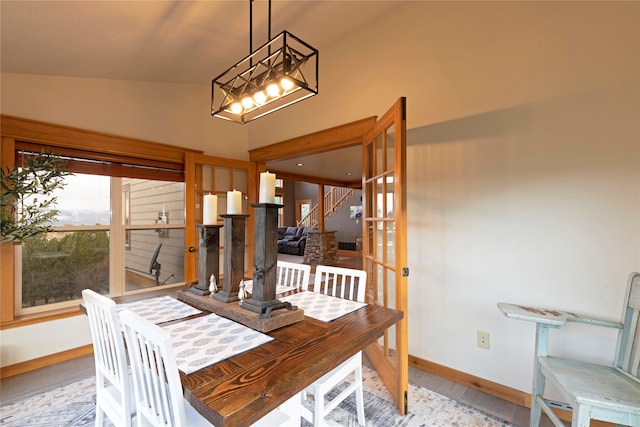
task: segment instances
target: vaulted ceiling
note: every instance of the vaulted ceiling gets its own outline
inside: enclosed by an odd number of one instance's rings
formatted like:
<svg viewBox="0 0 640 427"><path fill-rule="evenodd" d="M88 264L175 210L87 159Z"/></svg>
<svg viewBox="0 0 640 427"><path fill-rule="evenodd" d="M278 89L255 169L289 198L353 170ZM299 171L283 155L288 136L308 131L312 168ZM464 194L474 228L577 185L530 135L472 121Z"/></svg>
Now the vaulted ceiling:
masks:
<svg viewBox="0 0 640 427"><path fill-rule="evenodd" d="M172 83L209 85L212 79L249 54L249 0L177 1L25 1L1 0L0 5L0 70L4 73L15 73ZM320 50L357 30L394 7L394 1L311 1L273 0L271 8L271 36L285 29ZM358 148L345 151L311 156L268 164L271 168L347 181L357 180L360 169ZM253 49L263 44L268 40L268 0L254 0L253 5Z"/></svg>

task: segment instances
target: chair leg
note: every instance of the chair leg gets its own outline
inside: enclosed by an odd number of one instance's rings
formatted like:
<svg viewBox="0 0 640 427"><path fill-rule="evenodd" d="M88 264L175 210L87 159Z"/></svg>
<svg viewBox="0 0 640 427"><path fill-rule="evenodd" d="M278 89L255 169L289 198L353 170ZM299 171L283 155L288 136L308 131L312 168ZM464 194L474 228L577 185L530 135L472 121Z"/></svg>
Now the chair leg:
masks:
<svg viewBox="0 0 640 427"><path fill-rule="evenodd" d="M104 387L104 380L96 367L96 404L95 427L102 427L104 424L105 413L100 403L102 399L101 395L101 391L103 391Z"/></svg>
<svg viewBox="0 0 640 427"><path fill-rule="evenodd" d="M590 427L590 413L589 408L581 405L576 405L578 406L573 408L572 417L572 427Z"/></svg>
<svg viewBox="0 0 640 427"><path fill-rule="evenodd" d="M355 394L357 406L357 414L358 422L361 426L365 426L364 402L363 393L362 365L361 363L355 371L355 380L357 384L359 384L358 388L355 390Z"/></svg>
<svg viewBox="0 0 640 427"><path fill-rule="evenodd" d="M542 407L538 399L542 399L545 387L545 378L541 371L539 357L546 356L546 349L548 333L548 328L544 325L537 323L534 364L534 368L532 386L531 406L530 417L530 427L539 427L541 418Z"/></svg>
<svg viewBox="0 0 640 427"><path fill-rule="evenodd" d="M537 403L537 398L532 396L531 410L530 417L530 426L537 427L540 425L542 409L539 403Z"/></svg>
<svg viewBox="0 0 640 427"><path fill-rule="evenodd" d="M313 426L316 427L325 427L326 425L324 418L325 405L324 404L325 399L324 398L324 394L319 392L318 390L314 390L314 403Z"/></svg>
<svg viewBox="0 0 640 427"><path fill-rule="evenodd" d="M104 424L104 411L100 408L102 407L97 406L96 408L95 421L95 426L98 427L102 427Z"/></svg>

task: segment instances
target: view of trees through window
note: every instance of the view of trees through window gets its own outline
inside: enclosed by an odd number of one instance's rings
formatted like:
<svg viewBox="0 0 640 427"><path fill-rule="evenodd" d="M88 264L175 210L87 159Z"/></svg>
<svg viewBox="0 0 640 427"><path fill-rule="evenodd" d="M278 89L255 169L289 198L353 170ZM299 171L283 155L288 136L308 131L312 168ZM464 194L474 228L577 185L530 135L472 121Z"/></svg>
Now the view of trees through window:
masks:
<svg viewBox="0 0 640 427"><path fill-rule="evenodd" d="M50 233L25 240L22 245L22 308L73 300L81 298L81 291L87 287L104 294L109 292L109 237L107 231L80 231L76 232Z"/></svg>

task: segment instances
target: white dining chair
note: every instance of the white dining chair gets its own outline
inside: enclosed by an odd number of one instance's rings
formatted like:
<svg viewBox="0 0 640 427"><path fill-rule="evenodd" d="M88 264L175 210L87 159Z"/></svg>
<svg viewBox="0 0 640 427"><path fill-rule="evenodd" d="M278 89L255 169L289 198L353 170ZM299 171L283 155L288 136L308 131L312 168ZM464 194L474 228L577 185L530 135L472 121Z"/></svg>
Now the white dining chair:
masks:
<svg viewBox="0 0 640 427"><path fill-rule="evenodd" d="M326 426L325 417L351 394L355 393L357 409L357 418L360 425L365 425L362 373L362 351L358 352L345 361L340 365L324 375L305 390L305 392L314 396L314 408L313 413L306 408L302 408L302 416L315 426ZM328 295L360 302L364 302L367 279L367 272L360 270L321 265L317 265L315 273L313 291ZM330 391L353 374L355 380L329 402L327 396Z"/></svg>
<svg viewBox="0 0 640 427"><path fill-rule="evenodd" d="M307 264L287 262L285 261L277 261L277 285L299 290L307 290L310 280L311 267Z"/></svg>
<svg viewBox="0 0 640 427"><path fill-rule="evenodd" d="M127 360L122 333L115 302L111 299L86 288L82 293L89 321L93 345L96 374L96 411L95 422L96 426L102 426L104 422L104 414L116 426L130 427L135 410L131 381L128 369Z"/></svg>
<svg viewBox="0 0 640 427"><path fill-rule="evenodd" d="M171 337L169 332L128 310L124 310L120 315L132 371L137 412L138 426L149 425L160 427L187 427L210 426L213 425L193 408L184 397ZM252 426L259 427L269 427L280 426L287 427L300 426L301 408L300 395L297 394L278 408L270 412Z"/></svg>

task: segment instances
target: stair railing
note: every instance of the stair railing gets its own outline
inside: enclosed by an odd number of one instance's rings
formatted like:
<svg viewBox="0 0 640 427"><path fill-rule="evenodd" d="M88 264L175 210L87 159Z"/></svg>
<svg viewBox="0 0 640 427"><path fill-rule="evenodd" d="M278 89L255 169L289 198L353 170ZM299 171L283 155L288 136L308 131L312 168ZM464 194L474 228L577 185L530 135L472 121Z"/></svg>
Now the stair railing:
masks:
<svg viewBox="0 0 640 427"><path fill-rule="evenodd" d="M329 191L324 196L324 215L326 219L336 212L339 207L350 197L354 194L354 189L343 187L330 187ZM297 223L297 227L315 227L318 223L318 205L316 204L310 209L309 213L302 218Z"/></svg>

